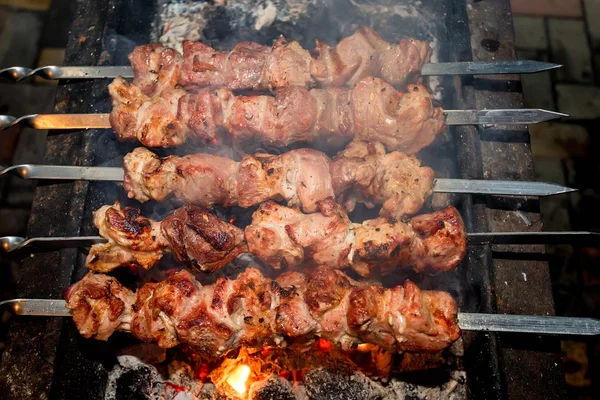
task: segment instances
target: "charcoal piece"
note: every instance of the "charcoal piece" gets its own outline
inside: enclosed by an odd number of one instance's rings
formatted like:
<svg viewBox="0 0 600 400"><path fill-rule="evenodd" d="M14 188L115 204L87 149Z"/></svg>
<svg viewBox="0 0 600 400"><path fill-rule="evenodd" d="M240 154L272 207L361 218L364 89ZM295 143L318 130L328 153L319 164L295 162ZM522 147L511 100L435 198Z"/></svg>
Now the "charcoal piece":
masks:
<svg viewBox="0 0 600 400"><path fill-rule="evenodd" d="M117 379L115 397L116 399L147 400L152 398L152 387L153 377L152 368L141 365L134 369L125 370Z"/></svg>
<svg viewBox="0 0 600 400"><path fill-rule="evenodd" d="M316 369L306 373L304 382L308 397L313 400L374 400L383 398L383 394L376 384L360 372L351 373L343 370Z"/></svg>
<svg viewBox="0 0 600 400"><path fill-rule="evenodd" d="M248 397L252 400L295 400L296 398L291 383L284 379L277 376L272 376L265 380L256 383L251 386Z"/></svg>
<svg viewBox="0 0 600 400"><path fill-rule="evenodd" d="M202 32L204 37L209 40L223 39L232 34L231 19L226 8L222 7L218 7L208 12L206 18L208 22Z"/></svg>

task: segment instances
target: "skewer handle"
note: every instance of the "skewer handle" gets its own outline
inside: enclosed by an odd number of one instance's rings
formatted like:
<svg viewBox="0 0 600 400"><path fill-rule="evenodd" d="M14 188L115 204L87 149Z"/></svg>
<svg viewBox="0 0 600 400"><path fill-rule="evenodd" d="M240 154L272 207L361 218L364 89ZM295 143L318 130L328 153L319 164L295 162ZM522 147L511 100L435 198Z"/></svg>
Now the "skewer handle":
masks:
<svg viewBox="0 0 600 400"><path fill-rule="evenodd" d="M425 63L420 71L422 76L473 75L526 74L540 72L562 67L562 65L532 60L521 60L517 61L471 62ZM133 69L128 66L46 66L34 69L20 66L14 66L0 70L0 77L17 82L36 76L51 80L56 79L98 79L115 78L119 76L126 78L133 78Z"/></svg>
<svg viewBox="0 0 600 400"><path fill-rule="evenodd" d="M34 69L18 66L0 69L0 77L17 82L36 76L51 80L56 79L92 79L115 78L119 76L126 78L133 78L133 72L131 67L125 66L46 66Z"/></svg>

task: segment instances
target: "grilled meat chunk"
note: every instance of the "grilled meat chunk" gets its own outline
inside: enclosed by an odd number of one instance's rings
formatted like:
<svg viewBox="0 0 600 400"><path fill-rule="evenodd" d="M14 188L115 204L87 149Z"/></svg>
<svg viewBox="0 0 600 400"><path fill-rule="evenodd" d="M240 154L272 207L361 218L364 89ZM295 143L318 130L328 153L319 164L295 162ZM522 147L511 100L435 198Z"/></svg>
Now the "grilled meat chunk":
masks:
<svg viewBox="0 0 600 400"><path fill-rule="evenodd" d="M187 204L170 215L161 222L161 232L166 239L170 249L180 261L193 266L195 270L205 271L213 271L219 269L242 253L246 252L247 248L244 239L243 231L231 224L225 222L203 208Z"/></svg>
<svg viewBox="0 0 600 400"><path fill-rule="evenodd" d="M108 225L104 219L96 218L95 222L107 225L100 228L101 235L109 239L109 244L94 245L88 257L88 264L91 270L106 272L119 266L118 258L112 256L116 248L127 256L125 265L138 264L150 269L151 265L148 254L160 254L169 249L181 260L195 270L214 271L244 252L248 251L275 268L294 267L307 263L337 268L352 268L362 275L369 275L379 271L385 275L399 268L413 267L417 271L445 271L456 268L466 253L466 235L462 220L456 209L451 207L436 212L415 217L406 223L390 218L378 218L358 224L351 222L342 207L329 198L317 203L320 212L304 214L297 209L282 206L270 201L263 203L253 215L252 223L244 231L219 219L204 209L196 206L186 205L161 222L151 222L152 226L160 227L160 232L150 240L130 238L130 248L123 240L116 242L111 238L122 236L119 229L127 231L128 227L117 224ZM101 210L118 208L117 206L104 206ZM138 254L142 255L140 260L135 259ZM156 257L153 262L159 261L160 257Z"/></svg>
<svg viewBox="0 0 600 400"><path fill-rule="evenodd" d="M386 153L381 143L354 141L331 161L324 153L310 149L298 149L277 156L266 154L247 155L238 164L226 158L205 154L195 154L182 157L171 156L162 158L144 148L138 148L124 157L125 176L124 187L130 197L142 202L153 200L162 201L171 194L181 200L207 207L214 205L249 207L268 200L283 200L290 206L298 206L305 212L317 212L317 202L333 196L349 211L353 210L357 202L362 202L371 208L382 204L381 216L400 218L405 215L415 214L421 207L432 192L433 172L430 168L421 166L419 160L399 152Z"/></svg>
<svg viewBox="0 0 600 400"><path fill-rule="evenodd" d="M209 86L222 86L232 90L267 90L296 85L307 87L311 84L310 67L311 57L308 51L304 50L297 42L287 42L281 37L270 47L255 43L243 42L236 45L230 52L218 51L200 42L183 41L183 58L179 83L186 88L191 89Z"/></svg>
<svg viewBox="0 0 600 400"><path fill-rule="evenodd" d="M126 207L122 209L118 201L112 206L103 206L94 213L94 225L98 228L100 235L109 241L104 244L96 244L92 246L86 260L86 264L93 270L99 272L108 272L120 266L131 265L141 266L146 269L152 268L162 257L166 242L160 232L160 224L140 215L140 209L132 207Z"/></svg>
<svg viewBox="0 0 600 400"><path fill-rule="evenodd" d="M110 116L111 125L119 140L137 140L147 147L169 147L181 145L189 136L206 142L216 140L223 131L236 141L257 140L271 145L286 146L296 142L310 142L318 140L332 147L342 146L353 139L382 142L390 152L396 150L412 155L430 144L445 127L445 119L442 109L434 107L427 91L422 85L408 85L406 94L399 93L391 86L377 78L363 78L352 91L336 88L307 90L298 86L290 86L277 90L274 96L236 96L227 88L204 88L195 93L186 93L181 89L170 89L150 97L141 92L138 88L118 77L108 86L113 102L113 109Z"/></svg>
<svg viewBox="0 0 600 400"><path fill-rule="evenodd" d="M88 273L82 280L71 286L63 293L68 302L68 307L73 310L73 318L81 335L87 338L93 337L99 340L106 340L116 330L129 329L132 315L131 307L134 301L134 293L119 283L115 278L101 274Z"/></svg>
<svg viewBox="0 0 600 400"><path fill-rule="evenodd" d="M128 57L131 63L134 74L133 84L140 89L143 94L148 95L156 93L160 93L165 90L175 88L179 81L181 65L183 61L182 56L174 49L165 48L158 43L145 45L136 47Z"/></svg>
<svg viewBox="0 0 600 400"><path fill-rule="evenodd" d="M285 200L288 204L301 207L309 213L317 210L316 202L334 194L329 173L329 159L324 153L310 149L298 149L278 156L260 153L246 156L238 163L227 158L206 154L196 154L179 157L173 156L162 158L144 148L136 148L133 152L126 155L124 161L125 176L124 187L130 197L143 202L151 199L161 201L172 193L178 199L207 207L214 205L249 207L270 199Z"/></svg>
<svg viewBox="0 0 600 400"><path fill-rule="evenodd" d="M177 259L198 271L212 271L220 268L242 253L247 251L242 230L221 220L203 208L191 205L185 205L159 223L140 216L139 208L129 207L121 208L118 202L114 205L102 207L94 213L94 224L99 230L101 236L107 239L109 243L93 245L85 262L91 270L98 272L107 272L122 266L140 266L146 269L152 268L162 257L165 251L171 250Z"/></svg>
<svg viewBox="0 0 600 400"><path fill-rule="evenodd" d="M399 268L411 267L420 272L429 270L444 271L456 268L466 253L466 235L463 222L455 207L450 207L433 213L415 217L406 223L393 219L379 218L366 221L361 224L351 223L343 209L330 198L319 203L320 212L311 214L303 214L299 211L270 202L263 203L253 215L252 224L246 227L245 234L249 250L266 263L276 268L299 265L306 261L318 265L324 265L337 268L351 268L363 276L372 274L378 269L383 275Z"/></svg>
<svg viewBox="0 0 600 400"><path fill-rule="evenodd" d="M234 280L220 278L213 285L203 286L187 271L180 271L161 282L145 284L135 295L108 276L90 273L81 281L70 287L66 292L67 307L73 310L74 320L83 336L106 340L115 330L129 331L139 339L148 342L157 342L159 346L167 348L185 343L197 352L215 356L239 346L260 347L267 345L310 347L318 337L322 337L343 348L350 349L361 343L371 343L394 352L437 352L448 346L460 336L457 320L457 305L448 293L433 291L422 291L411 281L389 289L355 281L339 271L319 267L305 276L296 272L287 272L275 280L267 279L255 268L249 268Z"/></svg>
<svg viewBox="0 0 600 400"><path fill-rule="evenodd" d="M405 39L395 44L391 44L384 40L370 27L362 26L352 35L343 39L333 48L324 43L317 42L315 51L316 55L311 65L311 74L318 83L324 86L353 86L362 79L368 76L378 77L392 85L401 85L413 81L418 75L423 64L429 61L431 54L431 49L427 43L413 39Z"/></svg>
<svg viewBox="0 0 600 400"><path fill-rule="evenodd" d="M416 158L400 152L394 152L386 153L384 146L377 142L353 141L333 159L330 165L330 172L336 199L340 203L344 205L347 211L353 211L356 203L364 203L370 208L381 205L380 216L391 217L398 219L406 215L411 215L418 212L432 192L434 181L434 173L431 168L421 166L421 162Z"/></svg>
<svg viewBox="0 0 600 400"><path fill-rule="evenodd" d="M201 42L183 41L183 56L176 51L156 43L136 47L129 57L134 73L134 83L146 95L157 94L178 84L187 89L194 90L211 86L222 86L232 90L269 90L291 86L311 87L315 82L323 86L344 86L352 87L359 81L368 76L380 77L391 85L402 85L408 82L415 82L423 63L430 61L431 49L427 43L413 39L404 39L394 45L385 41L371 28L363 26L350 36L345 38L333 47L317 41L313 56L296 42L287 42L282 36L270 47L256 43L244 42L238 44L230 51L218 51Z"/></svg>

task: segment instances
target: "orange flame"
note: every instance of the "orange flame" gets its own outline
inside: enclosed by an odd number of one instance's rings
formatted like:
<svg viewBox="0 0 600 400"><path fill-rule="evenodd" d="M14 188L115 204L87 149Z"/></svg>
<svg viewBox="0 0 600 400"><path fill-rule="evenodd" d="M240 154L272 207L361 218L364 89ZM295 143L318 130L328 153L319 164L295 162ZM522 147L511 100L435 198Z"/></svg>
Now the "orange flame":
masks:
<svg viewBox="0 0 600 400"><path fill-rule="evenodd" d="M251 371L250 367L244 364L240 364L234 369L226 380L226 381L234 390L240 394L244 394L247 390L246 384L250 375Z"/></svg>

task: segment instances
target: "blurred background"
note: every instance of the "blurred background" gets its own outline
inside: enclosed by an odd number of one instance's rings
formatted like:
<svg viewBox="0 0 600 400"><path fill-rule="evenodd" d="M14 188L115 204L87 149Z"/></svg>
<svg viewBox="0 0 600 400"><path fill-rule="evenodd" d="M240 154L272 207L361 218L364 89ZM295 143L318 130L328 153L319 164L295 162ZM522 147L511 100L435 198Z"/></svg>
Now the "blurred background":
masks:
<svg viewBox="0 0 600 400"><path fill-rule="evenodd" d="M564 64L562 69L546 73L522 76L522 84L526 107L556 110L572 115L569 119L530 126L531 142L538 180L578 188L577 193L540 199L545 230L583 230L600 231L600 178L600 156L594 151L600 148L600 0L511 0L519 58L549 61ZM71 0L0 0L0 68L16 65L28 66L61 65L75 2ZM600 249L560 245L547 248L553 280L556 310L558 315L600 318ZM600 390L600 345L597 340L562 340L566 371L566 380L574 398L586 399L596 398ZM0 80L0 114L20 115L52 111L56 81L35 79L17 85ZM36 182L7 177L0 180L0 236L13 235L24 236ZM0 164L4 165L39 162L43 154L45 133L20 127L3 132L0 150ZM0 297L10 298L13 290L10 273L12 261L0 258ZM2 322L11 317L9 312L1 315ZM2 329L0 324L0 352L2 347Z"/></svg>

